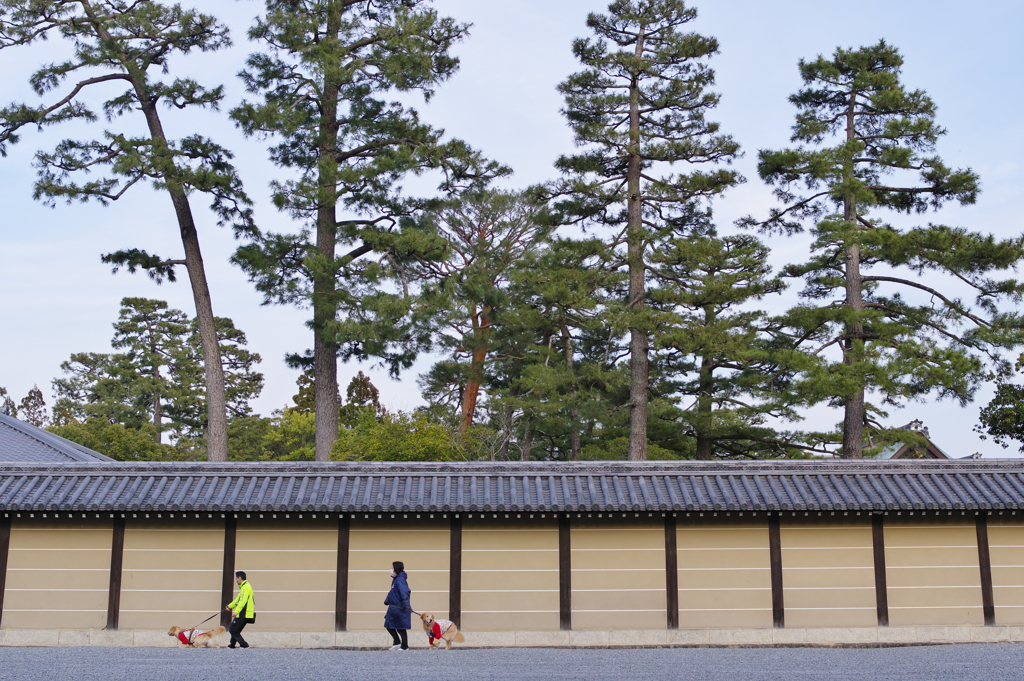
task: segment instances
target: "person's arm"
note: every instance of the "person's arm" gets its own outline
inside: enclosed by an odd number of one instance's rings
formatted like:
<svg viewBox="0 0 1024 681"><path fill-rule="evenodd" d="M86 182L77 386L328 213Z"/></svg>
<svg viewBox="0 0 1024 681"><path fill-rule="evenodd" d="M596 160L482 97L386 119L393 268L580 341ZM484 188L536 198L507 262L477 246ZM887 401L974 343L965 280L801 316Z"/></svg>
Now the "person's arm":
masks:
<svg viewBox="0 0 1024 681"><path fill-rule="evenodd" d="M232 611L238 603L241 598L242 593L240 589L239 593L225 608L226 611Z"/></svg>

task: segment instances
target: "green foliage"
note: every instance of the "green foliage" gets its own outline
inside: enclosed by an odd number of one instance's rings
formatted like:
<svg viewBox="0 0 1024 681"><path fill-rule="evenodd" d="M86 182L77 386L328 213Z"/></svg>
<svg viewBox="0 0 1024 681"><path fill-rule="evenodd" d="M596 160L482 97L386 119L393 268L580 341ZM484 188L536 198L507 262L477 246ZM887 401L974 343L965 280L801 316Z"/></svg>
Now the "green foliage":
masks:
<svg viewBox="0 0 1024 681"><path fill-rule="evenodd" d="M560 158L556 164L566 177L559 187L556 207L566 222L603 231L606 247L617 255L613 265L628 272L628 289L613 328L629 336L630 389L619 406L630 409L630 459L647 458L648 403L654 392L648 353L655 327L647 303L647 290L663 284L648 267L647 254L658 251L665 240L684 236L710 218L710 201L741 180L737 173L722 166L737 156L739 146L706 117L720 99L708 89L714 85L714 74L707 62L719 50L716 39L682 31L697 15L680 0L616 0L610 4L606 15L590 14L586 23L596 37L576 40L572 49L584 68L558 86L565 99L564 112L581 153Z"/></svg>
<svg viewBox="0 0 1024 681"><path fill-rule="evenodd" d="M25 398L23 398L18 407L17 413L20 420L24 421L34 426L42 428L47 426L49 422L49 417L47 413L44 397L37 385L34 385Z"/></svg>
<svg viewBox="0 0 1024 681"><path fill-rule="evenodd" d="M119 461L152 461L171 460L179 458L171 446L158 443L156 429L150 424L144 424L138 428L127 427L119 423L114 423L98 418L91 418L83 422L68 423L49 428L50 432Z"/></svg>
<svg viewBox="0 0 1024 681"><path fill-rule="evenodd" d="M978 178L972 170L950 170L935 153L935 144L946 131L935 124L935 105L923 91L907 89L899 79L904 60L897 50L883 41L869 47L836 51L832 57L799 62L805 87L789 99L798 109L792 139L802 146L759 153L759 172L782 203L763 223L747 217L740 224L788 234L808 228L813 239L811 260L785 268L784 276L804 278L804 302L781 318L795 347L802 351L802 378L792 386L807 404L821 402L844 407L843 455L858 457L864 444L864 426L881 428L869 415L879 408L865 401L868 390L885 404L897 406L930 394L967 403L993 370L1003 374L1008 368L1000 353L1024 342L1024 318L1000 306L1021 301L1024 283L994 276L1016 266L1024 256L1024 237L1004 240L958 228L932 224L903 229L883 221L881 210L913 215L942 207L948 200L971 205L978 195ZM927 286L898 271L943 282Z"/></svg>
<svg viewBox="0 0 1024 681"><path fill-rule="evenodd" d="M10 396L6 388L0 386L0 412L16 418L17 416L17 406L13 399Z"/></svg>
<svg viewBox="0 0 1024 681"><path fill-rule="evenodd" d="M60 366L66 376L53 380L53 386L57 399L54 409L54 421L57 426L93 420L112 421L132 429L140 429L147 424L153 427L157 443L168 432L185 447L185 440L201 439L206 413L202 352L195 322L179 310L169 308L166 302L142 298L124 298L122 302L112 341L116 353L76 353ZM260 355L247 351L245 334L236 328L230 319L216 318L217 328L226 376L228 402L233 417L245 417L251 412L248 402L258 396L263 386L263 376L254 369ZM191 444L186 447L191 451L198 445Z"/></svg>
<svg viewBox="0 0 1024 681"><path fill-rule="evenodd" d="M1020 450L1024 453L1024 386L1004 381L1000 381L996 386L996 392L992 400L979 413L979 424L974 427L975 432L979 433L982 439L990 437L1004 448L1008 448L1011 440L1020 443ZM1016 371L1024 370L1024 353L1018 357L1015 366Z"/></svg>
<svg viewBox="0 0 1024 681"><path fill-rule="evenodd" d="M338 460L389 461L450 461L462 458L453 438L453 433L446 427L423 414L389 413L378 420L367 410L353 428L343 430L332 448L331 459Z"/></svg>

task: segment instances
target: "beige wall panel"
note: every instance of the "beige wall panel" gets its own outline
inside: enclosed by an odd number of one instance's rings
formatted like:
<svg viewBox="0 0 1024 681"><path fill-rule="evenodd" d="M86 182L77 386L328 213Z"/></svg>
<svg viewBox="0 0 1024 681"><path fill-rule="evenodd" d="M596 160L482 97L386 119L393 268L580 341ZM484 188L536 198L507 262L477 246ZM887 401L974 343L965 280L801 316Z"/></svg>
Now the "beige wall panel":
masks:
<svg viewBox="0 0 1024 681"><path fill-rule="evenodd" d="M785 619L787 628L877 626L874 580L872 530L869 524L830 517L823 522L821 518L784 520L780 532L782 554Z"/></svg>
<svg viewBox="0 0 1024 681"><path fill-rule="evenodd" d="M337 519L244 519L240 518L237 525L235 568L246 572L253 589L257 617L256 628L273 631L331 631L334 627L337 554Z"/></svg>
<svg viewBox="0 0 1024 681"><path fill-rule="evenodd" d="M988 526L996 620L997 624L1024 625L1024 524L1014 516L990 516Z"/></svg>
<svg viewBox="0 0 1024 681"><path fill-rule="evenodd" d="M572 627L576 630L629 629L664 629L666 625L664 526L659 519L646 521L608 520L576 524L571 530L572 599Z"/></svg>
<svg viewBox="0 0 1024 681"><path fill-rule="evenodd" d="M405 564L409 585L412 591L412 607L419 612L431 611L439 618L447 617L448 601L450 533L448 519L393 519L387 517L381 519L356 517L352 521L350 535L348 615L348 630L381 630L386 609L383 602L391 586L390 570L392 561L400 560ZM419 624L416 616L412 616L413 632L418 631Z"/></svg>
<svg viewBox="0 0 1024 681"><path fill-rule="evenodd" d="M466 519L463 529L462 614L462 630L467 631L558 630L559 623L558 529L553 520L517 519L514 523L502 520Z"/></svg>
<svg viewBox="0 0 1024 681"><path fill-rule="evenodd" d="M223 563L224 519L140 519L127 518L123 560L120 629L163 629L172 626L191 626L221 609L221 582Z"/></svg>
<svg viewBox="0 0 1024 681"><path fill-rule="evenodd" d="M109 589L109 572L113 522L110 518L73 520L13 518L4 602L3 629L99 629L105 627Z"/></svg>
<svg viewBox="0 0 1024 681"><path fill-rule="evenodd" d="M980 625L984 623L975 528L973 522L935 517L893 519L889 517L885 529L886 572L890 625L895 626L918 625Z"/></svg>
<svg viewBox="0 0 1024 681"><path fill-rule="evenodd" d="M772 598L767 525L755 524L741 520L692 524L680 517L677 527L678 573L681 628L772 627Z"/></svg>

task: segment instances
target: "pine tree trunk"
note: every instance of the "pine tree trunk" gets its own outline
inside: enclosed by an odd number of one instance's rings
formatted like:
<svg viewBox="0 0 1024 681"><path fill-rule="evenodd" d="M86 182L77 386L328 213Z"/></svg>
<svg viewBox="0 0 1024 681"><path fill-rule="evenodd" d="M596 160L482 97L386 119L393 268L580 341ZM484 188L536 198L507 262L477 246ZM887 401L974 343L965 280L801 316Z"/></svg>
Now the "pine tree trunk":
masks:
<svg viewBox="0 0 1024 681"><path fill-rule="evenodd" d="M534 434L534 429L532 425L528 425L521 448L521 455L520 457L521 461L530 461L530 454L532 450L532 445Z"/></svg>
<svg viewBox="0 0 1024 681"><path fill-rule="evenodd" d="M630 89L629 131L630 145L627 174L627 249L629 292L628 308L633 314L630 329L630 413L629 460L647 460L647 420L649 369L648 349L649 345L646 331L635 325L645 305L645 278L644 245L640 189L641 177L639 93L638 76L634 76ZM644 32L641 26L635 52L637 59L643 58Z"/></svg>
<svg viewBox="0 0 1024 681"><path fill-rule="evenodd" d="M315 432L315 460L328 462L331 449L338 436L340 410L337 371L338 367L338 346L332 326L336 319L336 282L333 271L337 244L337 218L335 197L338 170L337 149L337 120L339 101L339 84L335 73L329 69L324 75L324 83L321 105L318 178L319 190L316 230L316 248L319 253L321 263L328 263L327 269L312 272L313 294ZM342 8L333 2L328 4L325 49L329 51L337 42L340 29Z"/></svg>
<svg viewBox="0 0 1024 681"><path fill-rule="evenodd" d="M866 414L864 386L844 397L843 454L843 458L863 459L863 431ZM859 244L855 242L847 245L845 256L846 305L855 313L859 315L864 308L860 267L860 253ZM844 362L848 367L856 364L861 360L864 350L864 326L859 320L846 326L845 331L847 338L844 343ZM844 199L844 220L848 231L856 229L857 209L853 192L848 190ZM852 92L847 112L847 142L855 140L855 115L856 93ZM853 181L854 171L852 160L847 166L844 179L848 182Z"/></svg>
<svg viewBox="0 0 1024 681"><path fill-rule="evenodd" d="M573 406L570 412L571 444L571 460L581 460L581 434L579 426L579 410L576 403L577 397L577 390L575 376L573 376L573 354L572 339L567 326L563 318L560 325L562 334L566 366L573 381L573 386L570 395L570 399Z"/></svg>
<svg viewBox="0 0 1024 681"><path fill-rule="evenodd" d="M713 414L712 386L713 372L712 361L710 357L704 355L701 359L698 381L698 395L696 429L697 436L696 447L696 459L701 460L713 460L712 418Z"/></svg>
<svg viewBox="0 0 1024 681"><path fill-rule="evenodd" d="M485 307L480 313L473 315L473 347L469 374L462 401L460 433L465 434L473 424L480 390L483 379L486 357L488 353L489 335L491 328L491 321L489 315L491 308Z"/></svg>
<svg viewBox="0 0 1024 681"><path fill-rule="evenodd" d="M187 195L182 186L173 179L173 161L167 158L168 167L163 169L166 186L174 207L183 246L185 264L193 294L205 373L207 409L206 443L208 461L227 461L227 426L225 381L211 298L197 232ZM167 142L155 104L148 93L144 74L129 66L132 82L144 112L157 155L167 148Z"/></svg>

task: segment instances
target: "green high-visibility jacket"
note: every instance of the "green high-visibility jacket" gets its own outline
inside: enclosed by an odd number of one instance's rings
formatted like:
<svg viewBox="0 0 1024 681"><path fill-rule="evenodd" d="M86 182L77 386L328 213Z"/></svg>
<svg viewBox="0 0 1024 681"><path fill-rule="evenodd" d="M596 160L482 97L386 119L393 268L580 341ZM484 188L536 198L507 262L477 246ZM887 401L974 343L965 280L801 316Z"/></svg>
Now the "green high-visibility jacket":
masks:
<svg viewBox="0 0 1024 681"><path fill-rule="evenodd" d="M252 619L255 613L252 586L246 581L240 583L238 596L227 606L233 610L234 617L239 617L240 615L246 619Z"/></svg>

